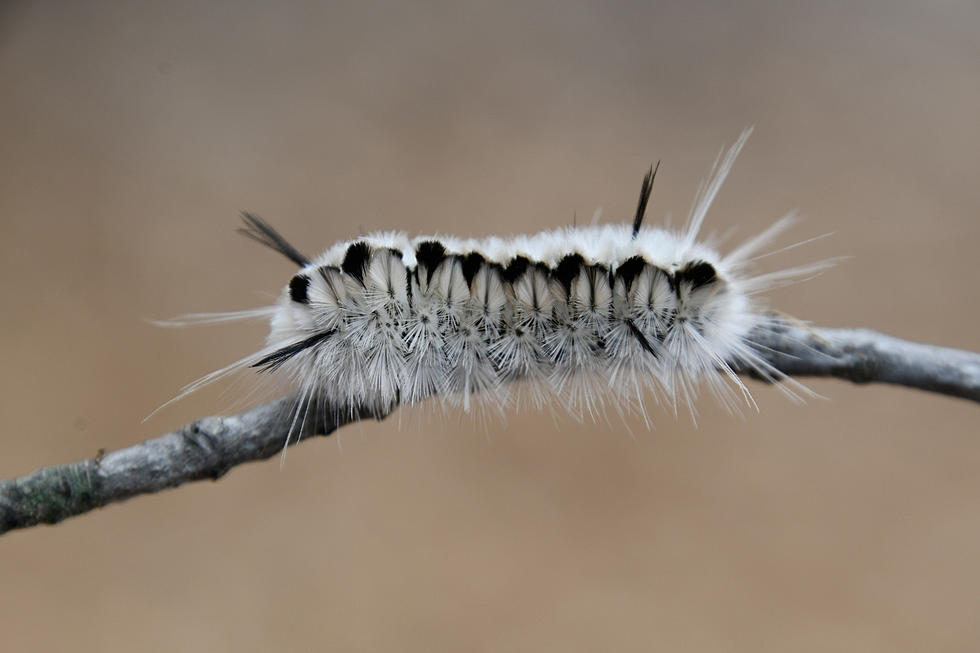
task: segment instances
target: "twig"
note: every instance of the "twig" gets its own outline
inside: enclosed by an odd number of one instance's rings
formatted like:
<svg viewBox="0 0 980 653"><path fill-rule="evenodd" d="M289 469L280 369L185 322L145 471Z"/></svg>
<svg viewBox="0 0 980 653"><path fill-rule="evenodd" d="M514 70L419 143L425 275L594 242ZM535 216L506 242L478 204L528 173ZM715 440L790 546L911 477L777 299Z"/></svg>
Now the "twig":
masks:
<svg viewBox="0 0 980 653"><path fill-rule="evenodd" d="M0 533L44 523L53 524L111 503L201 480L217 480L235 466L248 462L268 459L282 452L292 423L295 397L286 396L234 416L203 418L174 431L123 449L74 463L43 468L20 478L0 481ZM312 435L329 435L341 426L374 416L367 413L344 418L325 413L307 416L302 433L292 433L290 445Z"/></svg>
<svg viewBox="0 0 980 653"><path fill-rule="evenodd" d="M980 402L980 353L912 342L865 329L815 328L777 318L773 326L755 331L750 338L760 347L760 355L786 376L834 377L860 384L877 383L899 385ZM755 376L750 370L738 369L739 374Z"/></svg>
<svg viewBox="0 0 980 653"><path fill-rule="evenodd" d="M44 523L52 524L114 502L204 479L216 480L241 463L267 459L283 451L291 423L295 397L284 397L235 416L204 418L182 428L130 447L71 464L43 468L23 477L0 482L0 533ZM860 383L896 384L980 402L980 354L971 352L914 343L867 330L814 328L780 319L775 325L751 334L760 356L787 376L834 377ZM310 411L301 436L326 435L351 422L378 416L369 413L339 418L328 410ZM739 373L754 376L750 370L739 369ZM290 445L300 440L294 435Z"/></svg>

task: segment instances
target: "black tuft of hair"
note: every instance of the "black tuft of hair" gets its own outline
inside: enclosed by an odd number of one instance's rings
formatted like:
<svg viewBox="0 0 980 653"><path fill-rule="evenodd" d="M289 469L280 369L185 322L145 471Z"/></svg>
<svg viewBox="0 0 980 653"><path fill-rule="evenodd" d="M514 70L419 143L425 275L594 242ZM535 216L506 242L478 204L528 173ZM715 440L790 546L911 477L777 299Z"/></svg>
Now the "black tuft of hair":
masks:
<svg viewBox="0 0 980 653"><path fill-rule="evenodd" d="M632 236L635 239L638 234L645 215L647 205L652 192L653 184L656 174L659 169L660 162L659 159L655 167L651 167L644 177L641 188L638 204L633 223Z"/></svg>
<svg viewBox="0 0 980 653"><path fill-rule="evenodd" d="M271 226L256 215L244 211L240 214L246 226L237 230L241 234L282 254L303 268L310 264L310 260L296 249Z"/></svg>

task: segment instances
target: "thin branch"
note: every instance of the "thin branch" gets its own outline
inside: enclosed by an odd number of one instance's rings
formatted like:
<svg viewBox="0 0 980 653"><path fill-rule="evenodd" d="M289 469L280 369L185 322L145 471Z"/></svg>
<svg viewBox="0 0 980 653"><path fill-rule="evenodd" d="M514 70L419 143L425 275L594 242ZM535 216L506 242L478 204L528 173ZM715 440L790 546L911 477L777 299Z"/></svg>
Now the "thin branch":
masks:
<svg viewBox="0 0 980 653"><path fill-rule="evenodd" d="M203 418L180 429L124 449L71 464L43 468L17 479L0 481L0 533L44 523L52 524L118 501L204 479L217 480L235 466L276 456L285 448L296 399L290 395L235 416ZM971 352L909 342L868 330L815 328L779 319L775 324L750 335L761 357L786 376L834 377L860 383L896 384L980 402L980 354ZM378 416L368 413L339 418L329 410L310 411L301 436L326 435L349 423ZM758 377L749 369L738 369L738 373ZM290 445L302 439L294 435Z"/></svg>
<svg viewBox="0 0 980 653"><path fill-rule="evenodd" d="M757 346L762 357L786 376L832 377L851 381L858 384L874 383L893 384L980 402L980 353L912 342L865 329L817 328L777 317L772 326L754 331L750 338ZM751 370L739 369L738 373L755 377Z"/></svg>
<svg viewBox="0 0 980 653"><path fill-rule="evenodd" d="M203 418L174 431L123 449L74 463L43 468L20 478L0 481L0 533L44 523L52 524L114 502L179 486L190 481L219 479L233 467L248 462L268 459L282 452L293 421L295 396L286 396L234 416ZM314 435L329 435L339 427L374 416L368 413L343 418L323 410L323 414L307 415L302 433L293 432L289 445Z"/></svg>

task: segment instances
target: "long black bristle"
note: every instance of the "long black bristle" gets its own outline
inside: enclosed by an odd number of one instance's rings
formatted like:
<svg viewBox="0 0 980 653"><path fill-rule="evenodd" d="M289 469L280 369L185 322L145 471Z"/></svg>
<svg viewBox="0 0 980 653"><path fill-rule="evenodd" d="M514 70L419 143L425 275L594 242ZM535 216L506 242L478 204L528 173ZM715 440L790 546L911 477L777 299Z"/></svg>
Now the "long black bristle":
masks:
<svg viewBox="0 0 980 653"><path fill-rule="evenodd" d="M626 322L632 334L639 342L645 350L656 358L660 358L657 353L650 344L646 337L643 334L632 319L627 319Z"/></svg>
<svg viewBox="0 0 980 653"><path fill-rule="evenodd" d="M653 165L645 176L641 187L641 191L636 212L633 223L632 236L635 239L639 232L645 213L648 202L652 192L653 183L660 164L659 159L655 168Z"/></svg>
<svg viewBox="0 0 980 653"><path fill-rule="evenodd" d="M297 264L303 267L309 265L310 260L295 248L272 227L259 217L247 212L242 212L242 219L246 226L237 230L241 234L282 254Z"/></svg>
<svg viewBox="0 0 980 653"><path fill-rule="evenodd" d="M290 359L303 351L316 345L323 340L335 334L336 330L330 330L315 334L301 341L288 345L277 350L255 363L251 367L260 369L261 371L268 372L275 371Z"/></svg>

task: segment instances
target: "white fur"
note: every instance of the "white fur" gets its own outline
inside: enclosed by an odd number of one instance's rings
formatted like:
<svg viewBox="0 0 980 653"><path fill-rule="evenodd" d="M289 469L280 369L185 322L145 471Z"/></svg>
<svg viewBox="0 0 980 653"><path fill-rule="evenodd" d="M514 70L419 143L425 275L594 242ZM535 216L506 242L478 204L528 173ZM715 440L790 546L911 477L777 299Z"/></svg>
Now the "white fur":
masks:
<svg viewBox="0 0 980 653"><path fill-rule="evenodd" d="M753 297L767 289L816 272L822 264L753 276L748 269L752 259L792 222L790 215L725 255L696 240L711 203L750 132L746 131L716 162L709 180L697 194L687 226L679 232L643 227L635 237L629 224L558 228L532 235L470 239L447 236L410 237L400 232L383 232L336 244L301 269L273 307L223 316L210 314L195 319L209 322L272 315L266 348L185 388L184 394L229 373L251 366L264 367L288 376L300 390L301 406L324 401L334 410L356 414L368 410L382 414L398 404L413 404L434 396L468 410L474 397L500 406L525 401L539 407L555 397L575 415L597 417L609 401L618 411L643 413L649 401L692 404L704 386L727 406L752 398L730 366L737 362L768 378L781 381L782 376L754 352L748 334L768 319ZM343 267L352 244L368 245L362 278ZM420 259L420 244L438 242L446 253L431 269ZM464 276L464 257L476 253L486 262L470 266L471 278ZM519 256L531 262L521 274L505 272ZM581 256L581 266L566 260L571 255ZM556 272L565 259L566 275Z"/></svg>

